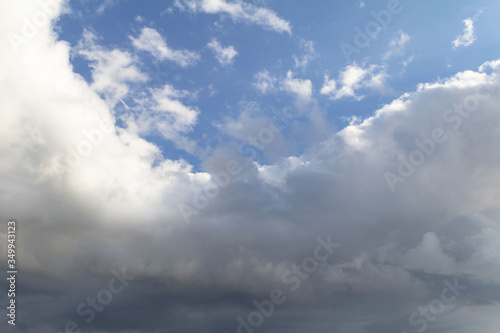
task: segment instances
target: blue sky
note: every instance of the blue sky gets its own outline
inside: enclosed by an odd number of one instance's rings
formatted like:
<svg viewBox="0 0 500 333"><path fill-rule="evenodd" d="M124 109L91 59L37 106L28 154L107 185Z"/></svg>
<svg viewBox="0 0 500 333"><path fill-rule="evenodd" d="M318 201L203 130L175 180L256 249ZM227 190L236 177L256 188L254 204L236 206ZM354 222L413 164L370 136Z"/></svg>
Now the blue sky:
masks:
<svg viewBox="0 0 500 333"><path fill-rule="evenodd" d="M369 39L369 45L346 59L341 48L342 42L355 46L356 28L363 30L371 23L376 22L370 12L387 11L388 1L292 2L268 1L251 3L252 8L261 8L289 26L289 31L253 22L251 18L236 18L223 11L213 14L187 8L190 2L149 1L144 3L129 1L76 1L71 3L71 11L59 19L56 29L61 39L76 47L86 30L97 36L95 44L109 51L116 49L128 52L134 57L134 64L148 78L140 83L131 81L129 91L119 98L131 108L137 107L134 98L149 89L167 84L178 90L184 90L196 95L188 103L200 111L190 130L182 134L196 143L196 149L188 152L154 130L144 131L141 135L161 147L164 157L173 158L180 156L201 170L201 156L236 138L225 134L222 125L225 119L238 117L245 105L253 103L261 117L268 115L271 108L289 108L294 115L307 121L307 105L297 106L290 102L290 93L280 87L289 70L294 80L311 81L311 103L315 104L326 126L341 129L348 124L347 118L355 116L361 119L371 116L375 110L407 91L415 90L417 84L446 77L458 71L476 68L489 59L492 53L498 52L500 45L496 33L499 24L496 15L500 5L494 1L443 1L431 6L425 1L396 1L397 14L391 14L390 23ZM379 86L375 88L360 88L354 95L335 98L321 92L326 76L337 81L340 73L353 63L367 72L364 81L377 74L381 74ZM193 64L184 67L172 60L155 58L151 53L135 48L130 38L136 38L144 28L155 29L170 48L194 52L200 56ZM92 84L92 60L76 55L71 58L75 71ZM215 39L222 48L233 47L236 54L229 63L221 64L207 44ZM325 137L315 137L304 133L300 141L284 150L281 156L302 154L308 145ZM451 42L464 33L464 19L473 18L473 44L454 48ZM274 79L274 87L264 94L255 87L256 75L263 70ZM113 106L118 119L127 114L127 110L121 102ZM299 130L284 131L287 142ZM319 131L311 125L310 131Z"/></svg>
<svg viewBox="0 0 500 333"><path fill-rule="evenodd" d="M120 0L32 0L0 3L0 221L17 220L18 314L15 327L5 319L0 321L1 332L176 333L194 332L279 333L333 332L344 333L498 333L500 304L500 52L499 1L330 1L204 0L144 1ZM8 235L5 227L0 227L0 268L6 269ZM12 297L1 291L0 304L7 304Z"/></svg>

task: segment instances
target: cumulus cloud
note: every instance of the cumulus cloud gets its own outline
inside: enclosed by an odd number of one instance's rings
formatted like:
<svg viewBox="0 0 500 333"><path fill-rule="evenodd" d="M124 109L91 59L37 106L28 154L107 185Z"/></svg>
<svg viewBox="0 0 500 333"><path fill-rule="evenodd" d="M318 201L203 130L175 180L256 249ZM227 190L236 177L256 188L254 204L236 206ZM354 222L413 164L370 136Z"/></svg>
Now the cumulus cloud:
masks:
<svg viewBox="0 0 500 333"><path fill-rule="evenodd" d="M330 79L326 76L323 86L320 91L321 94L327 95L334 99L338 99L350 97L359 100L363 99L365 95L358 95L358 91L366 88L385 94L391 91L386 82L388 76L384 66L374 65L367 66L354 63L347 66L341 71L337 80Z"/></svg>
<svg viewBox="0 0 500 333"><path fill-rule="evenodd" d="M455 40L452 43L454 49L463 46L467 46L471 45L475 42L476 38L474 31L474 23L477 19L479 15L481 15L482 11L478 11L478 13L474 16L470 18L463 20L465 27L464 27L462 35L457 36Z"/></svg>
<svg viewBox="0 0 500 333"><path fill-rule="evenodd" d="M245 23L249 23L256 24L268 29L281 33L285 32L291 35L291 26L289 22L277 16L275 12L269 9L253 5L242 1L234 2L228 2L225 0L180 0L175 2L176 7L182 10L187 10L191 12L201 12L209 14L217 14L219 13L228 15L235 21L241 21Z"/></svg>
<svg viewBox="0 0 500 333"><path fill-rule="evenodd" d="M172 61L182 67L194 66L200 60L200 55L196 52L185 50L179 50L170 48L167 44L164 38L160 35L158 31L152 28L144 27L141 31L140 35L136 38L131 36L129 37L133 45L136 49L150 52L155 58L161 61L166 60Z"/></svg>
<svg viewBox="0 0 500 333"><path fill-rule="evenodd" d="M233 46L222 47L219 42L215 39L214 39L206 45L214 52L214 53L217 60L222 66L226 66L230 65L234 62L234 58L236 57L238 53Z"/></svg>

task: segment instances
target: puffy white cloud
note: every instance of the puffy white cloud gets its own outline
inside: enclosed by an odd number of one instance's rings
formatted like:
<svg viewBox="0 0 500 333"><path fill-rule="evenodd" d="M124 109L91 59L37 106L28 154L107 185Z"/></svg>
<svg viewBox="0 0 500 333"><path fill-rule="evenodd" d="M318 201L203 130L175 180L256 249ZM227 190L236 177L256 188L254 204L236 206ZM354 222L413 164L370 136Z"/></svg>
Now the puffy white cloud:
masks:
<svg viewBox="0 0 500 333"><path fill-rule="evenodd" d="M478 13L473 17L463 20L465 27L464 27L462 35L457 36L455 40L452 43L454 49L463 46L467 46L471 45L475 42L476 38L475 34L474 33L474 23L482 12L483 11L478 11Z"/></svg>
<svg viewBox="0 0 500 333"><path fill-rule="evenodd" d="M180 10L188 10L192 12L202 12L210 14L216 14L221 13L229 15L233 20L256 24L268 29L273 30L280 33L285 32L291 34L291 27L289 22L279 17L272 10L256 6L242 1L234 2L228 2L225 0L181 0L174 3Z"/></svg>
<svg viewBox="0 0 500 333"><path fill-rule="evenodd" d="M140 35L136 38L131 36L129 37L134 47L138 49L150 52L153 56L159 60L169 60L183 67L193 66L200 60L200 55L196 52L185 50L171 49L167 44L164 38L160 35L158 31L152 28L144 27L141 31Z"/></svg>
<svg viewBox="0 0 500 333"><path fill-rule="evenodd" d="M234 57L236 57L238 53L233 46L222 47L219 42L215 39L214 39L206 45L215 53L215 55L217 60L222 66L226 66L231 65L234 61Z"/></svg>
<svg viewBox="0 0 500 333"><path fill-rule="evenodd" d="M388 76L384 66L374 65L367 66L355 63L346 66L343 71L341 71L337 80L325 78L325 81L320 93L329 96L333 99L339 99L349 97L351 97L357 100L364 98L363 94L358 96L357 91L366 88L378 91L379 93L384 94L390 92L391 90L386 81Z"/></svg>

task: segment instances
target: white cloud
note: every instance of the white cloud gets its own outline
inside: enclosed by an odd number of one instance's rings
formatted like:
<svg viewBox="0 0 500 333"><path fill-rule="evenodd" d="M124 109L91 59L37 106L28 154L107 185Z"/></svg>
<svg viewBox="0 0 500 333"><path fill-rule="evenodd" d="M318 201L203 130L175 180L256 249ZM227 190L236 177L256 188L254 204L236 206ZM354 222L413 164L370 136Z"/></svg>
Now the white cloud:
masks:
<svg viewBox="0 0 500 333"><path fill-rule="evenodd" d="M177 185L190 179L198 179L200 175L190 174L191 166L182 160L163 159L158 147L138 136L132 131L115 126L115 117L110 107L98 96L97 91L111 92L112 96L121 96L126 90L124 84L143 80L144 76L133 66L133 59L127 52L104 49L94 43L94 38L89 32L76 50L94 62L94 82L90 85L79 75L74 73L70 61L70 43L58 41L48 26L40 29L38 38L25 45L27 51L18 56L6 41L0 41L0 47L7 51L0 54L0 60L10 69L1 73L2 80L0 92L2 102L1 115L0 151L10 157L0 162L0 186L4 186L7 174L13 185L23 178L25 184L31 183L32 199L45 201L49 210L60 209L62 216L50 218L49 224L55 225L63 221L66 226L92 224L91 218L69 213L65 203L70 202L70 206L83 204L89 212L100 210L101 224L116 225L123 218L142 219L145 210L152 214L167 203L162 203L162 196L172 191L180 193ZM10 14L20 21L28 13L25 8L31 8L34 13L40 10L35 2L18 7L12 6ZM11 28L0 19L0 33L4 33ZM39 270L38 259L33 259L29 264L34 271ZM13 198L24 188L16 186L9 195ZM38 220L34 211L25 216L30 221ZM103 130L102 122L111 122L111 130ZM4 205L8 200L4 195L0 204ZM73 243L67 249L68 253L77 244ZM175 212L176 207L172 205L170 211ZM185 124L181 122L186 129L190 123ZM79 163L68 162L77 159Z"/></svg>
<svg viewBox="0 0 500 333"><path fill-rule="evenodd" d="M293 78L293 72L288 70L286 78L281 81L281 89L287 92L294 94L297 98L297 102L302 105L306 105L311 101L312 95L312 83L310 80L298 79Z"/></svg>
<svg viewBox="0 0 500 333"><path fill-rule="evenodd" d="M193 66L197 63L201 56L196 52L185 50L170 49L165 40L158 32L158 31L152 28L144 27L141 31L141 33L138 38L129 37L134 47L138 49L150 52L153 56L159 60L169 60L183 67Z"/></svg>
<svg viewBox="0 0 500 333"><path fill-rule="evenodd" d="M346 66L340 74L338 80L327 80L325 77L325 81L320 93L329 96L333 99L339 99L349 97L360 100L365 96L356 94L358 90L369 88L369 89L377 91L382 94L385 94L391 91L386 82L388 76L386 72L385 67L376 65L371 65L367 67L353 63L353 64Z"/></svg>
<svg viewBox="0 0 500 333"><path fill-rule="evenodd" d="M232 64L234 60L238 53L233 46L222 47L219 42L215 39L214 39L206 45L215 53L215 54L217 61L223 66L227 66Z"/></svg>
<svg viewBox="0 0 500 333"><path fill-rule="evenodd" d="M398 36L391 40L390 44L389 45L389 49L385 55L383 57L384 61L395 55L399 55L403 54L406 45L410 40L410 36L406 33L402 31L399 31L399 36Z"/></svg>
<svg viewBox="0 0 500 333"><path fill-rule="evenodd" d="M405 68L415 60L415 56L413 55L411 56L405 60L403 60L401 64L402 64L404 68L405 66Z"/></svg>
<svg viewBox="0 0 500 333"><path fill-rule="evenodd" d="M455 273L453 270L453 259L444 253L439 239L434 232L429 232L425 234L424 233L422 241L418 246L409 250L405 255L404 259L405 267L416 270L422 270L428 273L436 273L446 275L450 275Z"/></svg>
<svg viewBox="0 0 500 333"><path fill-rule="evenodd" d="M326 95L330 95L335 93L337 85L335 80L333 79L329 79L328 75L325 75L323 87L321 88L320 93Z"/></svg>
<svg viewBox="0 0 500 333"><path fill-rule="evenodd" d="M189 94L189 92L176 90L172 86L167 84L161 89L153 89L152 96L156 103L155 110L166 112L172 115L175 120L172 125L177 131L182 132L189 131L196 122L198 111L183 105L179 100Z"/></svg>
<svg viewBox="0 0 500 333"><path fill-rule="evenodd" d="M83 37L76 48L76 52L90 62L90 64L93 69L92 75L93 79L92 88L99 93L103 94L111 105L115 104L121 99L129 93L129 85L133 83L145 82L148 78L146 74L142 73L136 65L136 61L129 52L116 49L111 50L107 50L97 44L97 37L89 31L85 29Z"/></svg>
<svg viewBox="0 0 500 333"><path fill-rule="evenodd" d="M463 22L465 26L463 32L463 34L456 37L456 38L452 43L454 49L459 47L462 46L467 46L471 45L475 42L476 38L475 34L474 33L474 23L479 15L483 12L482 11L478 11L478 13L473 17L465 19Z"/></svg>
<svg viewBox="0 0 500 333"><path fill-rule="evenodd" d="M308 65L312 59L313 60L316 56L316 52L314 48L314 43L311 41L307 41L301 40L300 46L303 51L303 52L302 56L298 57L295 54L293 57L295 64L294 63L295 68L299 68L300 69L305 70Z"/></svg>
<svg viewBox="0 0 500 333"><path fill-rule="evenodd" d="M161 88L151 89L150 93L146 98L134 100L137 104L132 111L123 116L124 121L131 132L141 135L160 133L165 139L170 140L175 144L177 148L188 152L194 154L197 147L196 142L184 136L191 131L196 123L199 112L197 108L184 105L182 99L188 97L193 97L193 94L185 90L176 90L171 84L166 84Z"/></svg>
<svg viewBox="0 0 500 333"><path fill-rule="evenodd" d="M96 10L96 12L100 15L101 15L108 9L114 6L118 1L119 0L104 0L99 6Z"/></svg>
<svg viewBox="0 0 500 333"><path fill-rule="evenodd" d="M195 173L187 162L162 158L159 148L136 135L131 129L113 127L76 168L62 167L68 148L74 149L87 138L81 132L96 130L102 120L114 120L111 109L81 77L72 72L69 43L57 41L46 27L25 48L26 52L16 54L5 38L1 40L0 107L0 220L19 219L25 296L31 300L23 311L25 324L39 331L45 331L48 316L65 326L68 310L103 288L112 268L124 267L137 277L126 290L127 297L115 297L104 318L120 318L120 314L140 305L151 320L133 322L133 326L148 331L181 327L193 332L219 328L229 320L236 328L238 314L249 313L249 299L263 300L277 286L288 289L294 284L282 282L282 276L313 256L318 236L342 243L339 250L317 268L316 274L301 285L281 312L283 329L291 333L330 329L340 332L400 332L408 329L408 318L413 311L441 297L443 278L456 279L468 289L460 297L457 309L440 315L430 330L497 333L498 327L500 264L498 257L500 250L500 145L500 60L488 62L479 71L469 70L431 84L425 84L375 111L372 117L351 125L296 157L286 156L277 163L255 165L229 147L202 161L214 175ZM440 145L393 194L382 177L387 168L398 168L398 156L407 156L437 127L443 127L448 139ZM193 203L191 194L203 192L203 186L233 159L238 159L243 171L215 196L205 210L186 226L177 210L179 202ZM191 93L168 86L152 91L154 111L171 117L181 131L188 131L194 122L196 109L180 102ZM7 35L13 23L36 12L36 2L0 2L0 12L7 18L0 21L0 34ZM307 80L295 80L290 73L285 80L294 94L309 90ZM481 97L474 111L452 109L480 91ZM354 72L338 80L338 85L363 82L370 75ZM130 323L111 322L119 328L102 325L100 320L95 322L99 331L126 332ZM457 121L464 123L458 131L453 128ZM297 313L304 324L297 327ZM163 305L158 298L171 300ZM234 293L246 296L240 301ZM233 133L241 134L237 125Z"/></svg>
<svg viewBox="0 0 500 333"><path fill-rule="evenodd" d="M135 66L135 60L129 53L115 49L108 51L96 43L97 37L86 30L83 39L76 48L77 52L91 62L93 69L93 81L91 87L97 92L104 95L111 107L121 100L127 111L115 115L126 123L128 130L137 135L145 135L159 132L164 138L173 142L177 148L185 150L190 153L194 153L196 146L195 142L185 137L184 134L190 132L195 124L199 110L185 106L179 99L187 97L195 98L195 95L184 90L180 91L175 89L172 85L167 84L161 89L152 89L148 90L138 83L143 83L149 78ZM134 105L127 105L122 99L128 96ZM137 85L132 93L129 87L133 82Z"/></svg>
<svg viewBox="0 0 500 333"><path fill-rule="evenodd" d="M252 23L277 32L286 32L291 34L291 27L289 22L279 17L272 10L256 6L242 1L234 2L228 2L224 0L176 0L174 4L177 7L182 10L187 10L193 12L202 12L212 14L224 13L230 16L235 21L242 21L246 23Z"/></svg>
<svg viewBox="0 0 500 333"><path fill-rule="evenodd" d="M263 94L267 94L267 93L275 91L277 78L269 73L267 70L262 70L257 73L254 76L253 86L257 89Z"/></svg>

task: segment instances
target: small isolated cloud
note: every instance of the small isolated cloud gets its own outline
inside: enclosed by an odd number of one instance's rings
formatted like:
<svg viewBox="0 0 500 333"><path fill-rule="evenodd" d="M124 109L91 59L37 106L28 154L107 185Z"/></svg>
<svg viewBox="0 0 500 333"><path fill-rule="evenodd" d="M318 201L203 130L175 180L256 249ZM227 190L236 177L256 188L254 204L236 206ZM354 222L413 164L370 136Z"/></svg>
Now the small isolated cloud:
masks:
<svg viewBox="0 0 500 333"><path fill-rule="evenodd" d="M144 27L141 32L138 38L129 37L133 45L136 49L150 52L157 60L169 60L183 67L193 66L197 63L201 56L196 52L185 50L178 50L169 48L164 38L155 29Z"/></svg>
<svg viewBox="0 0 500 333"><path fill-rule="evenodd" d="M106 10L114 6L118 1L116 0L104 0L99 6L96 10L96 12L98 15L102 15Z"/></svg>
<svg viewBox="0 0 500 333"><path fill-rule="evenodd" d="M470 18L463 20L463 22L465 25L462 35L457 36L455 40L453 42L452 40L453 49L457 48L461 46L468 46L473 44L476 39L476 37L474 33L474 23L478 17L482 12L482 10L478 11L476 15Z"/></svg>
<svg viewBox="0 0 500 333"><path fill-rule="evenodd" d="M359 4L359 8L362 8L366 6L364 5L366 5L364 1L361 1Z"/></svg>
<svg viewBox="0 0 500 333"><path fill-rule="evenodd" d="M293 57L295 63L294 67L300 69L305 70L310 61L314 59L316 57L316 53L314 47L313 41L306 41L302 40L300 44L301 49L303 50L303 54L299 57L295 55Z"/></svg>
<svg viewBox="0 0 500 333"><path fill-rule="evenodd" d="M323 86L320 91L321 94L328 95L335 93L337 85L335 80L333 79L329 79L328 75L325 75L324 85Z"/></svg>
<svg viewBox="0 0 500 333"><path fill-rule="evenodd" d="M280 33L285 32L291 35L291 27L289 22L277 16L275 12L271 10L240 1L236 2L227 2L224 0L176 0L174 5L181 10L186 10L190 12L201 12L209 14L226 14L230 16L233 21L241 21L248 24L250 23L259 25L263 27Z"/></svg>
<svg viewBox="0 0 500 333"><path fill-rule="evenodd" d="M406 45L410 40L410 36L406 33L402 31L399 31L399 35L391 40L391 41L389 45L389 49L385 55L384 55L383 59L386 60L395 55L399 55L403 54Z"/></svg>
<svg viewBox="0 0 500 333"><path fill-rule="evenodd" d="M338 80L330 79L326 75L323 87L321 88L320 93L329 96L333 99L340 99L346 97L351 97L357 100L363 99L364 95L358 95L357 91L361 89L369 89L377 91L382 94L388 93L391 89L387 85L386 80L388 76L384 66L375 65L371 65L367 67L353 63L352 65L348 65L340 74Z"/></svg>
<svg viewBox="0 0 500 333"><path fill-rule="evenodd" d="M143 82L148 79L147 75L141 72L135 64L135 60L129 52L118 50L119 49L108 50L97 44L97 37L91 32L85 29L82 40L78 44L75 50L77 54L89 61L91 67L93 68L92 75L93 80L92 87L95 91L103 95L111 105L115 104L129 92L129 85L134 83Z"/></svg>
<svg viewBox="0 0 500 333"><path fill-rule="evenodd" d="M275 76L271 75L267 70L262 70L258 72L258 73L254 75L254 79L253 86L263 94L266 94L275 90L275 85L277 80Z"/></svg>
<svg viewBox="0 0 500 333"><path fill-rule="evenodd" d="M215 38L206 45L214 52L216 58L220 65L225 66L231 65L234 61L234 59L238 54L238 53L233 46L223 47L220 44Z"/></svg>

